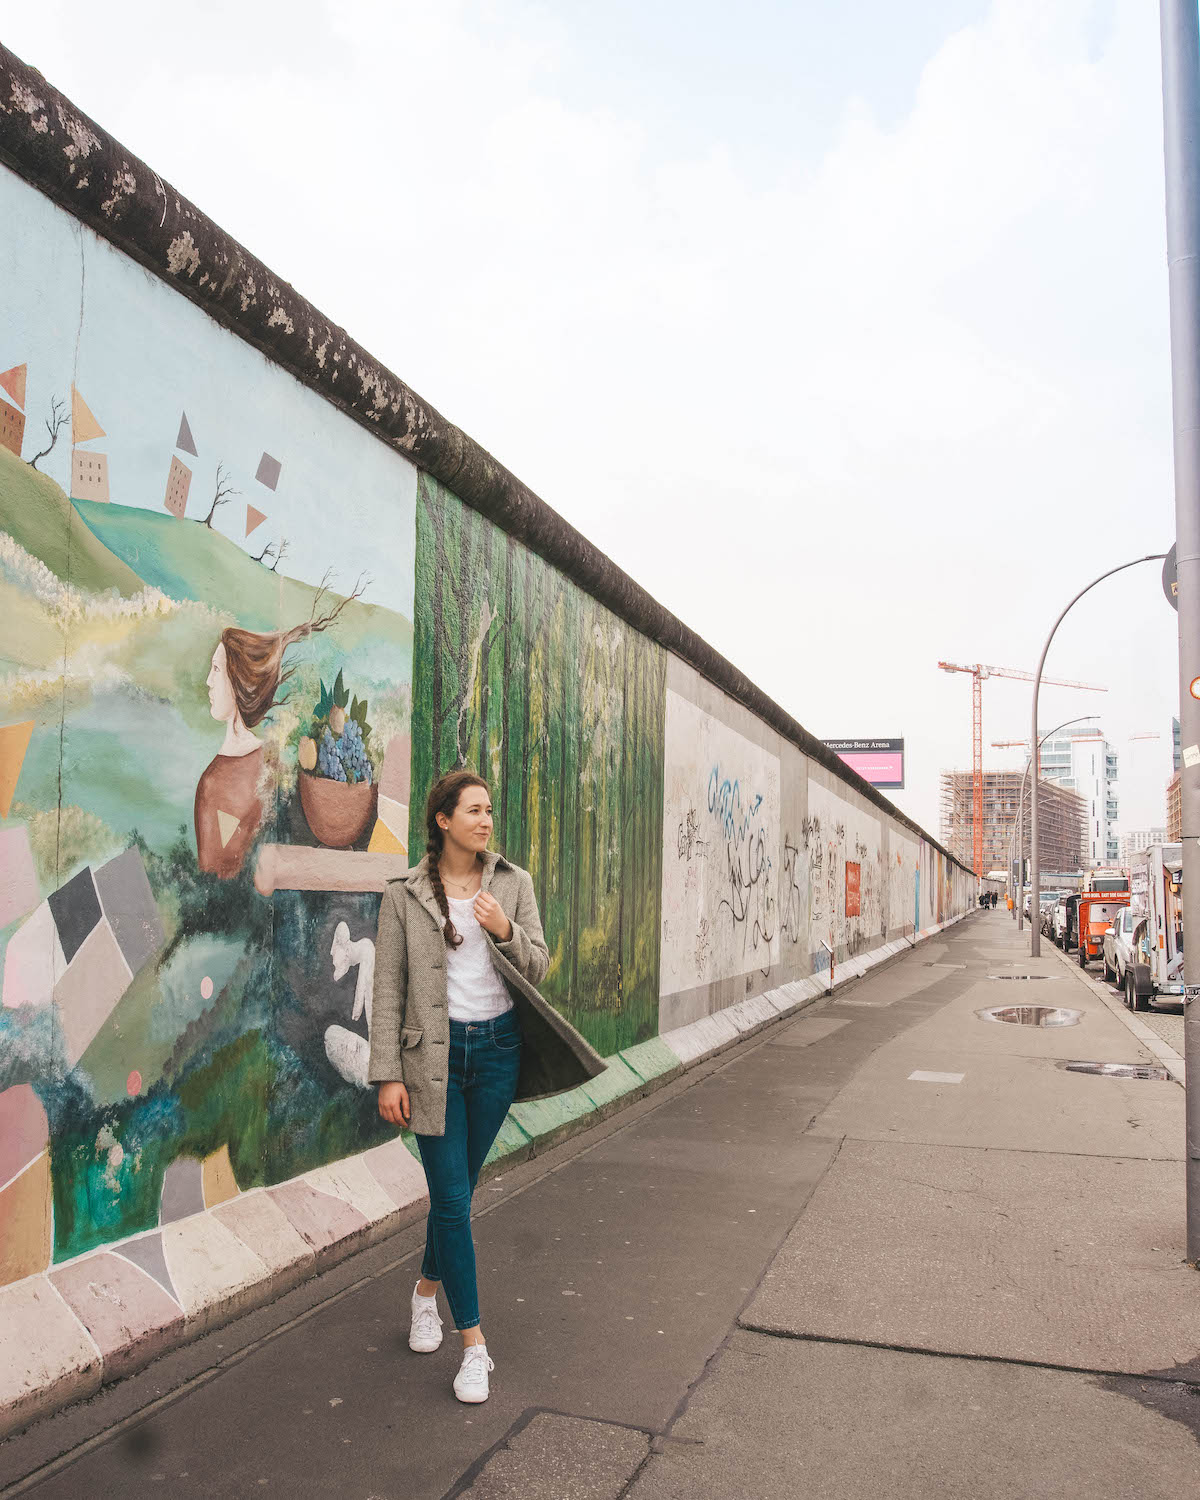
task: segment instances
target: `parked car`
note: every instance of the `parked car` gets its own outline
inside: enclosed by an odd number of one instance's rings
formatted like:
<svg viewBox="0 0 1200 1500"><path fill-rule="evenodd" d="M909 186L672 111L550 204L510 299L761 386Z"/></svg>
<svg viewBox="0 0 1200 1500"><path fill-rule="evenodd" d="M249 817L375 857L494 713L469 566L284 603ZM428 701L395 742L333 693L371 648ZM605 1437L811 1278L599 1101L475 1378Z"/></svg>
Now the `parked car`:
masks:
<svg viewBox="0 0 1200 1500"><path fill-rule="evenodd" d="M1057 891L1041 893L1040 904L1041 912L1039 926L1043 935L1053 938L1053 920L1057 903L1065 893Z"/></svg>
<svg viewBox="0 0 1200 1500"><path fill-rule="evenodd" d="M1117 915L1113 923L1105 932L1102 957L1104 979L1123 990L1125 986L1125 975L1133 961L1132 956L1134 950L1133 941L1138 918L1130 907L1125 907Z"/></svg>

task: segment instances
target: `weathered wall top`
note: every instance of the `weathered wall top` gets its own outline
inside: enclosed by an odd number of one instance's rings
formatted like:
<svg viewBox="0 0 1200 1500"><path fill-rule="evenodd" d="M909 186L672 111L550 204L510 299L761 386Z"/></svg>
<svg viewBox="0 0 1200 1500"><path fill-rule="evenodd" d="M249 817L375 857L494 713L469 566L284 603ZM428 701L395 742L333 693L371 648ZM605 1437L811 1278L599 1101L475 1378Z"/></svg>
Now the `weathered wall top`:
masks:
<svg viewBox="0 0 1200 1500"><path fill-rule="evenodd" d="M291 374L424 469L635 627L673 652L881 809L933 844L930 835L849 768L727 660L667 610L477 443L442 415L223 230L0 43L0 161Z"/></svg>

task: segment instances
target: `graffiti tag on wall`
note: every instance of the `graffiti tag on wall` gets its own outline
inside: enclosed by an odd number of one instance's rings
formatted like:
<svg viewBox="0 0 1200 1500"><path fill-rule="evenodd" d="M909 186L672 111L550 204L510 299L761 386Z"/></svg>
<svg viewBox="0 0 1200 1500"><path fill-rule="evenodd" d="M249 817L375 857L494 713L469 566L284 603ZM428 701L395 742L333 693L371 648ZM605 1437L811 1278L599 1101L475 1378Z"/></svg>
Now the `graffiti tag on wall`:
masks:
<svg viewBox="0 0 1200 1500"><path fill-rule="evenodd" d="M665 817L664 821L663 932L661 993L665 995L755 970L765 971L778 961L780 948L779 760L674 692L667 692ZM789 920L798 921L798 911L789 907Z"/></svg>

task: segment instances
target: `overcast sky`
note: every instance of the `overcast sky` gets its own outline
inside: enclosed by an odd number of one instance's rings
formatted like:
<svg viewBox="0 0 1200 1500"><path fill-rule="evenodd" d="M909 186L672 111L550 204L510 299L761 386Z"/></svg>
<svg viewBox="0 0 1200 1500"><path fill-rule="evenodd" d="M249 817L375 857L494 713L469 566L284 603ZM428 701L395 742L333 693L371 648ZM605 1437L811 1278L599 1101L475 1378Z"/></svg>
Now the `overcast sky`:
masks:
<svg viewBox="0 0 1200 1500"><path fill-rule="evenodd" d="M906 735L909 784L894 800L936 835L938 770L970 765L970 678L938 672L939 658L1033 670L1047 629L1072 593L1108 566L1170 546L1174 529L1157 7L1148 0L781 0L546 0L209 1L201 11L142 0L44 0L6 14L2 40L502 461L819 737ZM1044 689L1041 725L1096 711L1121 756L1122 829L1161 824L1177 698L1176 625L1153 563L1104 583L1073 611L1050 652L1049 674L1106 685L1107 694ZM1029 687L997 680L984 686L985 765L1022 765L1021 752L988 747L1029 733Z"/></svg>

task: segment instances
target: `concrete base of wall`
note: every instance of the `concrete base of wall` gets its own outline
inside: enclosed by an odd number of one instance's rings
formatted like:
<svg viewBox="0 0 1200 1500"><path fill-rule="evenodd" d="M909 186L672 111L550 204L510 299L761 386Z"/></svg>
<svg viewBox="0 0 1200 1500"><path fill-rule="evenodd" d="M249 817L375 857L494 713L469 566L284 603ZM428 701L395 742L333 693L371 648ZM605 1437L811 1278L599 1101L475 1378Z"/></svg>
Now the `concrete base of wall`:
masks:
<svg viewBox="0 0 1200 1500"><path fill-rule="evenodd" d="M0 1288L0 1437L7 1436L221 1324L275 1299L316 1272L394 1233L424 1214L427 1202L423 1170L403 1136L391 1142L276 1186L248 1191L225 1203ZM535 1155L669 1082L687 1069L893 960L951 923L942 924L914 938L900 938L836 966L831 987L829 974L791 982L615 1054L604 1075L566 1094L514 1106L482 1174Z"/></svg>

